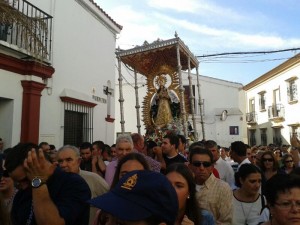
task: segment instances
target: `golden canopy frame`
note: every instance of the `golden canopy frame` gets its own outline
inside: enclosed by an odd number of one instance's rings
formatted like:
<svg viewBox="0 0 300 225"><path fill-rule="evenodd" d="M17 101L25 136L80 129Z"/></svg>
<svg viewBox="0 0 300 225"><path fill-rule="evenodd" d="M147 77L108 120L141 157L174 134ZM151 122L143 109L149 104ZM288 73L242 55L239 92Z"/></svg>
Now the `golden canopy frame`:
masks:
<svg viewBox="0 0 300 225"><path fill-rule="evenodd" d="M168 87L175 92L179 98L180 102L180 108L183 128L185 136L187 136L186 117L186 106L185 101L181 70L186 71L187 69L189 73L190 89L190 102L192 110L192 115L194 130L196 130L196 125L194 115L194 98L192 90L190 71L195 68L196 68L198 76L198 60L180 38L175 33L175 38L164 41L158 40L150 44L146 43L142 46L138 46L128 50L122 50L118 49L116 53L118 60L119 82L120 100L119 98L121 115L121 131L125 133L125 127L123 103L124 101L123 97L122 84L121 62L132 68L134 72L136 84L135 86L136 98L137 122L138 131L140 134L140 122L138 93L137 80L137 72L145 76L147 83L147 94L143 102L143 112L144 118L143 118L146 128L152 127L153 123L151 122L150 109L151 101L156 91L154 80L156 76L168 74L171 78L171 85Z"/></svg>

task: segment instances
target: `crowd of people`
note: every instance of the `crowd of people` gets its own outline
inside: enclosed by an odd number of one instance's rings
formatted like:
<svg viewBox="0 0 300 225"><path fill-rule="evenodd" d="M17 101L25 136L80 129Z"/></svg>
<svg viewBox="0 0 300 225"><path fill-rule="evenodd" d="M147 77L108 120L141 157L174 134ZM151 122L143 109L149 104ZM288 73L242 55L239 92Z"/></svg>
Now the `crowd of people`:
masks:
<svg viewBox="0 0 300 225"><path fill-rule="evenodd" d="M241 141L234 141L228 148L220 146L213 140L204 140L187 145L185 136L169 133L164 136L160 146L156 142L144 140L142 135L135 133L129 135L119 135L114 145L110 146L101 141L85 142L78 146L66 145L59 148L42 141L39 145L31 143L20 143L4 150L2 138L0 142L0 225L118 225L155 225L159 224L178 225L212 225L216 224L229 225L300 225L300 179L299 146L249 146Z"/></svg>

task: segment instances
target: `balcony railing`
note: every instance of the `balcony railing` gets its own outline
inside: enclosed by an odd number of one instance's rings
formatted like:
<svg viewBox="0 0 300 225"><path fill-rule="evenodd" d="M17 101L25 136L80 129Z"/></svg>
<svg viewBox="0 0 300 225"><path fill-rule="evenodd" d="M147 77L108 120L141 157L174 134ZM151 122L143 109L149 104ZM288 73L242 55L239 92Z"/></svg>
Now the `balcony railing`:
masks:
<svg viewBox="0 0 300 225"><path fill-rule="evenodd" d="M52 17L29 2L25 0L0 0L0 44L26 54L37 59L45 61L49 61L51 54L51 49L52 21Z"/></svg>
<svg viewBox="0 0 300 225"><path fill-rule="evenodd" d="M246 114L246 122L250 124L253 123L257 123L257 114L254 110L253 112L247 113Z"/></svg>
<svg viewBox="0 0 300 225"><path fill-rule="evenodd" d="M269 119L283 119L285 115L285 113L284 106L281 104L276 104L272 106L269 106L268 111L268 115Z"/></svg>

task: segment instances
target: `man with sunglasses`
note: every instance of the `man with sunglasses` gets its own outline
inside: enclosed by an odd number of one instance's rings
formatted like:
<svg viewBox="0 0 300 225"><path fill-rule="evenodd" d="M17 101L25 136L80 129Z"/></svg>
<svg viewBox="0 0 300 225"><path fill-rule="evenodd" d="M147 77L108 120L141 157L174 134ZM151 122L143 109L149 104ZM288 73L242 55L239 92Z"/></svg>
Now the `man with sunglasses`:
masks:
<svg viewBox="0 0 300 225"><path fill-rule="evenodd" d="M232 221L233 208L232 201L232 192L230 186L225 182L220 179L218 179L212 174L213 168L213 156L210 150L204 148L199 146L195 146L192 148L190 148L190 162L189 167L193 173L195 177L196 188L198 192L197 197L198 202L201 208L211 211L213 213L216 224L230 225Z"/></svg>

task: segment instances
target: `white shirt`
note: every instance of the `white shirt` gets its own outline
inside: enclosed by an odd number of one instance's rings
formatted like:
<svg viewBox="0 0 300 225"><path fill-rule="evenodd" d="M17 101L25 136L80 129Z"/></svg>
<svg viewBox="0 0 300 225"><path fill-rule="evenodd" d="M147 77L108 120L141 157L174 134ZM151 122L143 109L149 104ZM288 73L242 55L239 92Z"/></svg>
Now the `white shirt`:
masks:
<svg viewBox="0 0 300 225"><path fill-rule="evenodd" d="M220 178L221 179L229 184L229 185L233 190L235 187L234 173L233 169L229 163L225 161L220 157L219 158L216 162L214 166L217 170L219 174Z"/></svg>

